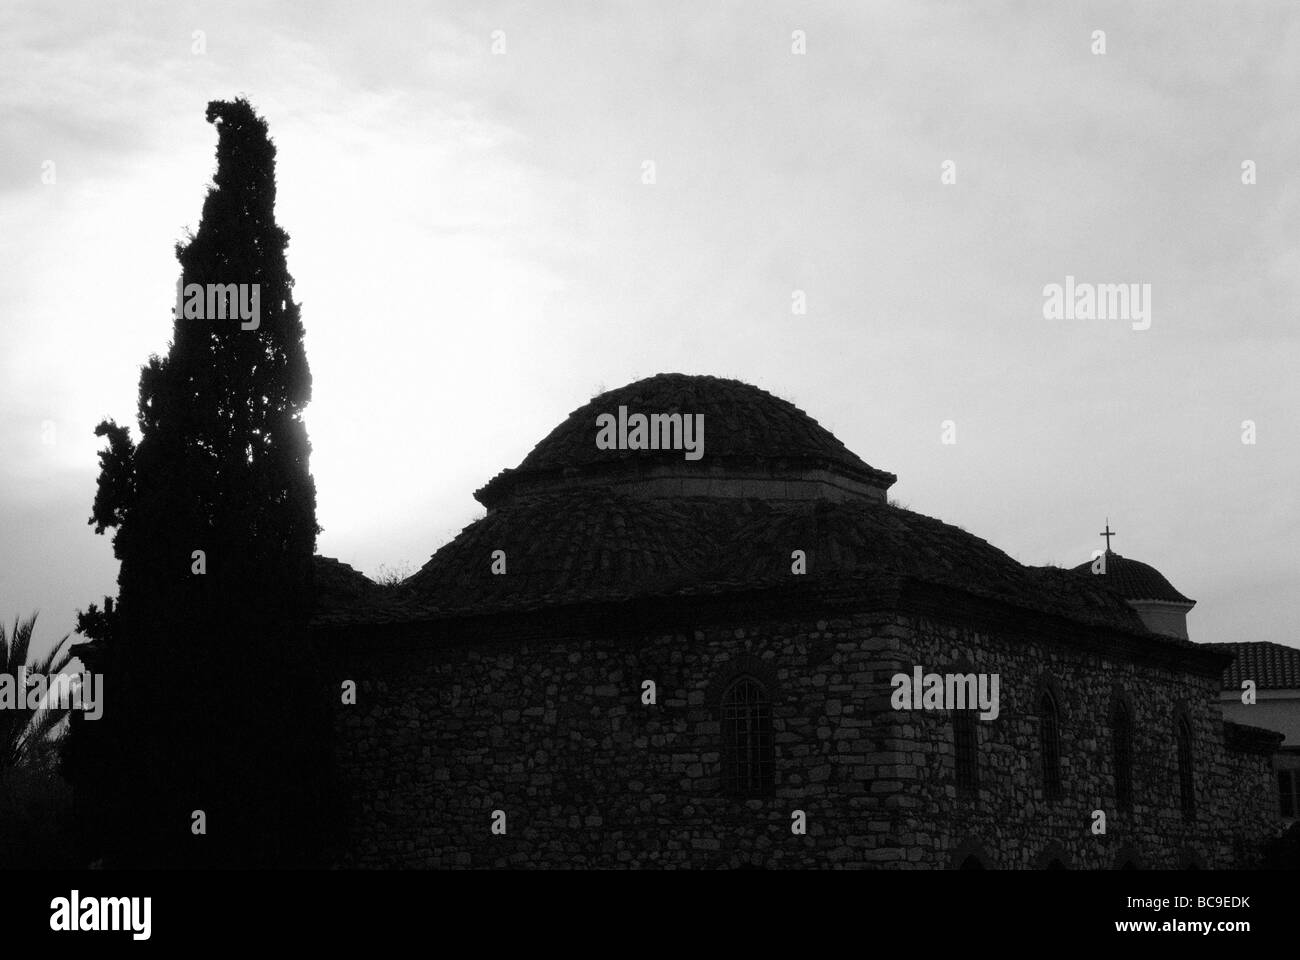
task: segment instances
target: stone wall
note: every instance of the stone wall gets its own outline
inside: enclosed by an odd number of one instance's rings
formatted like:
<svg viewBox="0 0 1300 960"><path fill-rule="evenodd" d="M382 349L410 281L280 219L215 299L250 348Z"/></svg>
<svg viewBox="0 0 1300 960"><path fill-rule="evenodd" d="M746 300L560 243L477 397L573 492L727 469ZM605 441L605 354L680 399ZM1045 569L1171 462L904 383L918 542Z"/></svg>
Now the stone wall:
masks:
<svg viewBox="0 0 1300 960"><path fill-rule="evenodd" d="M1128 858L1144 869L1175 869L1194 863L1203 869L1248 866L1276 823L1269 754L1227 750L1218 698L1219 679L1131 661L1032 638L979 633L921 619L908 623L917 662L942 674L961 664L1001 676L1001 713L996 720L978 722L980 787L974 796L959 798L954 783L951 716L935 712L921 713L912 747L939 759L923 772L922 803L904 825L904 832L932 850L980 849L988 866L1006 868L1039 867L1047 850L1074 869L1112 869ZM1062 794L1058 800L1046 799L1039 743L1039 701L1045 685L1051 689L1060 707ZM1110 713L1115 696L1126 696L1133 718L1132 807L1122 810L1116 798ZM1182 813L1174 721L1183 710L1193 729L1195 809L1190 819ZM1092 832L1095 810L1105 812L1106 834Z"/></svg>
<svg viewBox="0 0 1300 960"><path fill-rule="evenodd" d="M725 625L699 622L649 634L576 634L555 639L463 640L445 636L356 644L336 661L337 680L356 680L358 704L338 706L335 751L346 807L347 842L336 858L339 865L367 867L950 867L958 850L981 850L987 867L1034 866L1050 847L1074 868L1112 867L1126 848L1145 867L1177 867L1191 854L1207 867L1230 866L1261 838L1260 799L1273 790L1267 755L1226 752L1215 678L1111 659L1062 643L952 627L913 614L829 614L825 617L730 617ZM917 665L942 674L958 662L1001 677L1000 716L979 723L981 792L973 799L957 799L949 711L893 711L889 677ZM770 686L776 747L776 793L762 800L725 798L721 786L719 698L730 678L753 673ZM1108 708L1115 688L1127 690L1136 713L1133 810L1116 811L1109 763ZM1062 702L1063 799L1044 801L1037 743L1036 691L1053 677ZM1178 807L1173 710L1184 708L1194 728L1198 801L1195 820L1185 821ZM1091 810L1106 810L1107 835L1091 835ZM792 835L791 816L798 809L807 815L807 836ZM655 681L658 703L642 704L643 680ZM490 831L495 809L505 812L506 835Z"/></svg>
<svg viewBox="0 0 1300 960"><path fill-rule="evenodd" d="M1227 830L1219 845L1219 856L1244 867L1258 867L1261 838L1270 839L1283 830L1276 774L1277 767L1286 755L1279 750L1283 738L1275 731L1229 722L1224 725L1227 748L1213 779L1217 809L1221 810Z"/></svg>

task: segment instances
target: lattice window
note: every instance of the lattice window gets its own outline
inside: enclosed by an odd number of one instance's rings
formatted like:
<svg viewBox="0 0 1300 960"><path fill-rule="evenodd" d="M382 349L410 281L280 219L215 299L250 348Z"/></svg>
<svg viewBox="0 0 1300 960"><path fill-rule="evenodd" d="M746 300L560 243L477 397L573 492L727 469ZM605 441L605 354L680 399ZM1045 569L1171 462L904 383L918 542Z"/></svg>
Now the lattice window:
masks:
<svg viewBox="0 0 1300 960"><path fill-rule="evenodd" d="M752 677L741 677L728 687L722 696L723 788L730 794L749 797L770 795L774 788L774 751L771 702L763 685Z"/></svg>
<svg viewBox="0 0 1300 960"><path fill-rule="evenodd" d="M1040 748L1042 760L1044 789L1047 799L1052 800L1059 799L1062 793L1060 746L1060 718L1056 700L1050 691L1045 691L1040 702Z"/></svg>
<svg viewBox="0 0 1300 960"><path fill-rule="evenodd" d="M1300 807L1300 770L1279 770L1278 775L1280 811L1283 818L1295 818Z"/></svg>
<svg viewBox="0 0 1300 960"><path fill-rule="evenodd" d="M1180 800L1181 811L1185 817L1193 817L1195 810L1195 800L1192 737L1191 725L1185 717L1180 717L1176 724L1176 731Z"/></svg>
<svg viewBox="0 0 1300 960"><path fill-rule="evenodd" d="M1123 701L1118 701L1115 707L1112 725L1113 745L1113 760L1117 804L1123 808L1131 807L1132 797L1133 720L1129 708Z"/></svg>
<svg viewBox="0 0 1300 960"><path fill-rule="evenodd" d="M977 793L979 784L978 755L978 722L974 710L953 710L953 724L956 783L958 794L964 796L973 796Z"/></svg>

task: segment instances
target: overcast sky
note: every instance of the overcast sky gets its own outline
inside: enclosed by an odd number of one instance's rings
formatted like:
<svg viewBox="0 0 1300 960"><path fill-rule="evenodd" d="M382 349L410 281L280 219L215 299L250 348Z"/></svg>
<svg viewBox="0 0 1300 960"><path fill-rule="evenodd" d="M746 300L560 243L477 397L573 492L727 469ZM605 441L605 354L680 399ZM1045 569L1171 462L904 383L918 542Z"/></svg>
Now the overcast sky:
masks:
<svg viewBox="0 0 1300 960"><path fill-rule="evenodd" d="M245 94L268 121L279 151L277 220L286 231L315 387L309 414L322 552L375 575L381 564L414 568L482 511L471 493L598 391L663 371L741 378L797 403L873 466L897 473L897 500L975 533L1027 564L1085 562L1109 516L1118 553L1152 563L1198 604L1188 619L1193 640L1300 642L1295 609L1300 565L1300 315L1300 6L1294 3L710 3L310 3L269 12L262 3L63 3L5 0L0 26L0 619L40 609L45 640L71 630L75 609L117 590L111 545L87 524L97 474L95 424L105 416L134 424L139 365L167 347L177 266L172 245L197 224L217 142L204 105ZM1045 320L1043 287L1078 282L1151 284L1151 328L1138 331L1126 319ZM957 443L941 444L943 420L954 421ZM805 291L807 313L792 313L792 291ZM1242 443L1243 420L1255 421L1256 443ZM1254 162L1257 182L1243 185L1243 162Z"/></svg>

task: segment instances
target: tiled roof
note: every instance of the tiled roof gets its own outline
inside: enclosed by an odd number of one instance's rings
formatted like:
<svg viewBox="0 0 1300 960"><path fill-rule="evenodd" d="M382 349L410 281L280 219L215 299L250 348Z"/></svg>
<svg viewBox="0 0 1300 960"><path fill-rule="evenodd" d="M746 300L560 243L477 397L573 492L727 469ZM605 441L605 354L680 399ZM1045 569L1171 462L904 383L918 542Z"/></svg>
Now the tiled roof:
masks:
<svg viewBox="0 0 1300 960"><path fill-rule="evenodd" d="M316 598L316 616L349 615L358 608L372 604L382 599L384 592L379 586L349 565L336 559L317 555L313 557Z"/></svg>
<svg viewBox="0 0 1300 960"><path fill-rule="evenodd" d="M707 465L761 461L820 465L888 487L897 477L869 466L815 420L794 405L755 386L737 380L681 374L660 374L601 394L573 412L529 453L517 468L502 471L475 494L484 505L496 506L521 479L563 473L589 473L635 461L643 465L659 462L683 463L682 451L604 450L596 448L596 418L605 412L616 416L621 405L631 413L703 414Z"/></svg>
<svg viewBox="0 0 1300 960"><path fill-rule="evenodd" d="M1254 680L1257 689L1300 689L1300 649L1271 642L1230 642L1204 644L1227 653L1235 654L1236 658L1224 671L1222 689L1240 691L1242 680Z"/></svg>
<svg viewBox="0 0 1300 960"><path fill-rule="evenodd" d="M1132 609L1108 591L1061 568L1027 568L979 538L937 520L895 507L863 501L809 504L745 499L636 499L592 488L510 501L469 526L400 587L392 597L320 610L319 624L412 621L497 612L516 612L573 603L724 593L781 586L831 587L880 576L906 577L1134 633L1148 633ZM797 548L807 553L807 575L791 574L791 552ZM490 567L493 550L506 551L507 574L493 576Z"/></svg>
<svg viewBox="0 0 1300 960"><path fill-rule="evenodd" d="M1195 603L1176 590L1160 572L1150 565L1107 551L1105 574L1093 574L1091 561L1073 568L1075 572L1093 576L1100 582L1126 600L1149 600L1191 604Z"/></svg>
<svg viewBox="0 0 1300 960"><path fill-rule="evenodd" d="M663 374L602 394L573 413L541 442L516 469L503 472L476 494L489 509L396 590L377 590L340 569L321 579L319 626L406 622L532 611L573 605L785 590L859 598L890 595L906 582L921 582L1146 637L1152 636L1132 609L1108 587L1064 569L1025 567L984 541L955 527L882 502L894 476L869 466L797 407L749 384L712 377ZM684 461L682 451L600 450L595 445L597 415L617 412L622 405L631 413L704 414L706 455L703 461ZM628 472L654 474L659 457L671 460L676 485L627 483ZM799 577L791 572L792 550L806 551L807 573ZM499 550L506 554L506 574L492 574L492 555ZM807 497L824 482L831 492ZM343 592L330 596L331 582Z"/></svg>

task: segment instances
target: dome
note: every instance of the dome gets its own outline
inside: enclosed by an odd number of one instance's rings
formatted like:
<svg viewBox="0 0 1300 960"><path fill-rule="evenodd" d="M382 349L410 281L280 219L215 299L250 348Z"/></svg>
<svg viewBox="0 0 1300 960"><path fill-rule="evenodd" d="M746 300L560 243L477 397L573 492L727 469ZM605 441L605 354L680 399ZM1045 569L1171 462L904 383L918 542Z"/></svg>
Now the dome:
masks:
<svg viewBox="0 0 1300 960"><path fill-rule="evenodd" d="M624 494L651 496L761 496L774 499L871 499L882 503L896 476L868 465L816 421L794 405L750 384L711 376L660 374L599 395L573 412L538 444L518 467L501 472L474 494L489 510L517 498L579 487L619 487ZM700 457L689 458L679 444L667 449L643 449L598 445L599 418L606 415L621 426L636 414L691 418L702 427Z"/></svg>
<svg viewBox="0 0 1300 960"><path fill-rule="evenodd" d="M1127 558L1108 550L1105 555L1105 574L1095 574L1105 586L1124 599L1130 601L1149 601L1193 605L1194 601L1179 593L1160 572L1148 564ZM1074 572L1092 575L1093 560L1073 568Z"/></svg>
<svg viewBox="0 0 1300 960"><path fill-rule="evenodd" d="M1144 636L1148 632L1131 606L1104 586L1058 568L1028 568L971 533L888 503L887 491L895 476L870 466L799 408L752 385L718 377L663 374L601 394L576 410L546 436L518 466L498 474L475 495L488 509L393 592L375 603L350 601L350 609L324 612L321 621L337 626L349 623L413 622L569 609L584 617L598 604L625 610L710 596L800 598L888 607L916 583L938 590L946 603L959 594ZM682 449L630 449L598 442L598 418L628 418L633 413L703 417L703 456L691 460Z"/></svg>

